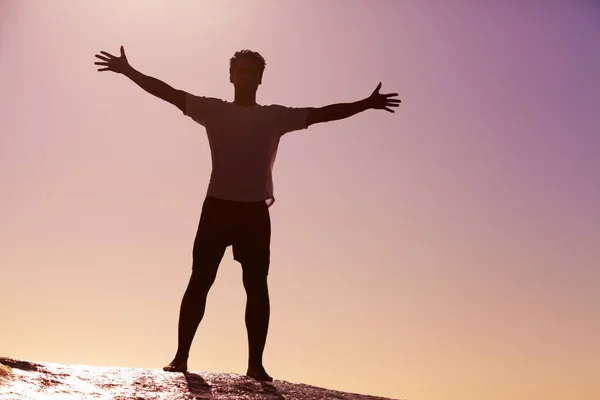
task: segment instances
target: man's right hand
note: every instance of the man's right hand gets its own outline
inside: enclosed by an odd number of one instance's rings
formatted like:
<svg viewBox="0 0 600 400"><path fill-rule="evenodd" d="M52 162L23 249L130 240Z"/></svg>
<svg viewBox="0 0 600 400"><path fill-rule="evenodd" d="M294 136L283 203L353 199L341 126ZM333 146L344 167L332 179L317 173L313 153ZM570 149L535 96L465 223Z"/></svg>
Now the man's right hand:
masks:
<svg viewBox="0 0 600 400"><path fill-rule="evenodd" d="M174 105L185 113L186 92L175 89L169 85L155 78L143 74L129 65L123 46L120 46L120 57L116 57L104 51L99 52L103 55L96 54L96 57L102 61L95 62L95 65L103 66L97 71L110 71L122 74L130 79L147 92Z"/></svg>
<svg viewBox="0 0 600 400"><path fill-rule="evenodd" d="M105 68L99 68L98 71L112 71L112 72L124 74L131 68L128 62L123 46L120 46L120 57L116 57L104 51L99 52L103 55L96 54L95 57L101 60L94 63L96 65L102 66Z"/></svg>

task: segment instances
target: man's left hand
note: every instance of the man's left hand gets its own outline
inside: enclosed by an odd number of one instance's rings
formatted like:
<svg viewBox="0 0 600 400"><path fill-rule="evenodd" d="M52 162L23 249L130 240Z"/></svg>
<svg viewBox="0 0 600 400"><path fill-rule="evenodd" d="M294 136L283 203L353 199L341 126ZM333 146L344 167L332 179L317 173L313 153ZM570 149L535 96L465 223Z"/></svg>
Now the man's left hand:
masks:
<svg viewBox="0 0 600 400"><path fill-rule="evenodd" d="M367 99L367 103L369 107L375 109L382 109L392 113L396 112L389 107L398 107L401 100L397 98L398 93L385 94L379 93L382 85L381 81L373 92Z"/></svg>

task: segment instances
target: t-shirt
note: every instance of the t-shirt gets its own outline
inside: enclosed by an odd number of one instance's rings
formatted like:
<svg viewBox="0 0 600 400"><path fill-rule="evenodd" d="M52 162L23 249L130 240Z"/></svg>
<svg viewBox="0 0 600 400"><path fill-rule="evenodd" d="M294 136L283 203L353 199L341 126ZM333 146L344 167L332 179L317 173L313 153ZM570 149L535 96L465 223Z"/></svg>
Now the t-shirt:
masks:
<svg viewBox="0 0 600 400"><path fill-rule="evenodd" d="M307 119L309 108L297 108L278 105L264 105L242 106L216 98L186 94L186 103L184 113L206 129L210 147L212 162L212 170L206 195L222 199L245 202L266 201L269 207L275 202L272 172L280 138L286 133L307 128Z"/></svg>

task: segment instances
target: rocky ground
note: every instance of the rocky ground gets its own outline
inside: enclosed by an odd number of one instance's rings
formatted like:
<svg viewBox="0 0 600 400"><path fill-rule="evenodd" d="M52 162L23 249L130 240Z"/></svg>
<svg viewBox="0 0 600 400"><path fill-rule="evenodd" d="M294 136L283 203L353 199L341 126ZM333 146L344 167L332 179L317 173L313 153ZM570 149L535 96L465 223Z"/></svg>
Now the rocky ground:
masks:
<svg viewBox="0 0 600 400"><path fill-rule="evenodd" d="M113 367L99 367L83 365L70 365L50 363L40 363L0 357L0 400L51 400L82 399L139 400L186 400L190 399L231 400L262 399L293 400L333 399L356 400L362 399L381 400L392 400L379 397L348 393L277 380L271 383L259 382L245 376L231 373L213 373L205 372L173 373L150 369L133 369Z"/></svg>

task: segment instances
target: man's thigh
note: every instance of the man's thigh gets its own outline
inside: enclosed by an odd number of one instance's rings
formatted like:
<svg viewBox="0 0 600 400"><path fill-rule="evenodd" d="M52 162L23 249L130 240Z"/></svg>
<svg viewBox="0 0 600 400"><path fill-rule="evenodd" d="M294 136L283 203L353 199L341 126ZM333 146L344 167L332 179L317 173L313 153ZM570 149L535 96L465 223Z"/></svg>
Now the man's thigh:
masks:
<svg viewBox="0 0 600 400"><path fill-rule="evenodd" d="M271 224L268 206L265 204L260 204L249 209L240 217L239 226L237 230L232 244L234 259L241 264L245 275L267 275L269 271L270 259Z"/></svg>
<svg viewBox="0 0 600 400"><path fill-rule="evenodd" d="M193 258L192 269L211 275L215 274L222 259L226 248L229 244L227 229L227 223L223 220L226 216L219 204L207 199L203 205L199 223L194 242L192 254Z"/></svg>

